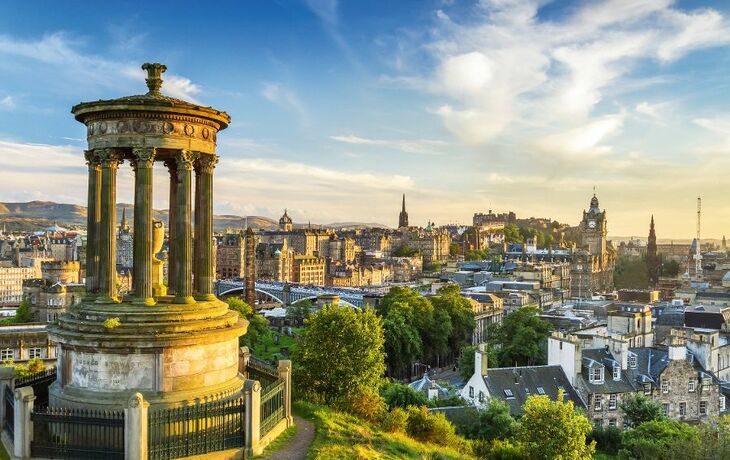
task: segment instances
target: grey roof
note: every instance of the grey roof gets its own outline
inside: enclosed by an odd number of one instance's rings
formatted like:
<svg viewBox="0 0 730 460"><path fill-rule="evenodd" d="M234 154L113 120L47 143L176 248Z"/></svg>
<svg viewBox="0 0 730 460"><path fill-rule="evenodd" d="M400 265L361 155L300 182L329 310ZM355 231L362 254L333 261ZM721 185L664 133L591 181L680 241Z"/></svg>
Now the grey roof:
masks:
<svg viewBox="0 0 730 460"><path fill-rule="evenodd" d="M499 398L509 404L511 415L518 415L522 413L522 407L529 396L544 394L555 400L560 389L564 390L566 398L573 401L576 407L585 409L585 405L571 384L560 365L549 365L547 366L532 366L488 369L487 375L483 377L491 397Z"/></svg>
<svg viewBox="0 0 730 460"><path fill-rule="evenodd" d="M662 315L658 316L655 323L656 326L674 326L679 327L684 326L684 311L665 311Z"/></svg>
<svg viewBox="0 0 730 460"><path fill-rule="evenodd" d="M621 365L613 359L612 353L604 348L583 350L583 364L581 370L581 376L586 387L590 393L622 393L636 391L627 372L621 372L621 377L618 381L613 379L613 368L614 364ZM598 365L605 366L603 383L599 384L592 383L589 379L589 371Z"/></svg>

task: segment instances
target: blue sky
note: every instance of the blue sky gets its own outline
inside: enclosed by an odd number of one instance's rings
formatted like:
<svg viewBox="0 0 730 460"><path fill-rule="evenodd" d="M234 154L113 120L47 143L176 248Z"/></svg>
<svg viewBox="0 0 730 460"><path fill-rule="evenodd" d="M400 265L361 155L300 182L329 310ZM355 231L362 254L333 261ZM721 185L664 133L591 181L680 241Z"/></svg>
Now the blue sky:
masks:
<svg viewBox="0 0 730 460"><path fill-rule="evenodd" d="M68 113L77 102L145 92L141 62L158 61L168 65L163 92L229 111L234 123L218 137L221 161L217 170L216 212L278 217L286 206L297 222L372 221L395 226L401 193L406 193L413 223L469 222L474 211L505 210L577 223L595 187L609 217L609 232L615 235L646 235L651 212L655 214L659 237L691 237L696 196L703 195L705 236L718 237L729 232L730 112L730 27L728 2L652 0L575 1L486 0L480 1L260 1L226 2L69 2L53 10L47 2L4 2L0 17L0 201L39 199L85 203L84 130ZM131 174L126 167L120 177L119 201L131 202ZM166 206L165 186L159 173L155 206Z"/></svg>

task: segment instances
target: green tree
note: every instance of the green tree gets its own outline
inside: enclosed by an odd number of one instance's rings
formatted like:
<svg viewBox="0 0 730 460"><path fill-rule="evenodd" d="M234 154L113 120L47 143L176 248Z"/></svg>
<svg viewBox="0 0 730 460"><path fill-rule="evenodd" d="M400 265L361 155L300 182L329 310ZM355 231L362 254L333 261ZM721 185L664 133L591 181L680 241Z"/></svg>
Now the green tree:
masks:
<svg viewBox="0 0 730 460"><path fill-rule="evenodd" d="M670 260L662 263L660 270L660 275L664 277L678 277L680 269L680 264L675 260Z"/></svg>
<svg viewBox="0 0 730 460"><path fill-rule="evenodd" d="M662 410L659 403L641 394L631 394L620 403L620 409L624 412L627 423L631 427L635 427L647 422L663 419Z"/></svg>
<svg viewBox="0 0 730 460"><path fill-rule="evenodd" d="M380 393L383 398L390 409L397 407L405 408L409 406L422 406L428 404L428 399L425 394L416 390L410 386L396 382L389 382L381 388Z"/></svg>
<svg viewBox="0 0 730 460"><path fill-rule="evenodd" d="M313 302L309 299L304 299L294 303L286 309L286 316L290 318L296 319L302 321L310 316L313 310Z"/></svg>
<svg viewBox="0 0 730 460"><path fill-rule="evenodd" d="M23 299L20 303L18 307L14 318L14 322L19 323L27 323L33 321L33 316L30 303L27 299Z"/></svg>
<svg viewBox="0 0 730 460"><path fill-rule="evenodd" d="M508 224L504 227L503 231L505 238L506 243L520 243L524 241L523 236L521 235L519 227L514 224Z"/></svg>
<svg viewBox="0 0 730 460"><path fill-rule="evenodd" d="M544 345L552 328L550 323L539 318L539 309L535 307L523 307L505 316L501 324L493 323L489 328L489 335L488 344L497 350L499 364L503 366L513 366L543 364L545 360L545 349Z"/></svg>
<svg viewBox="0 0 730 460"><path fill-rule="evenodd" d="M497 439L506 439L511 438L515 435L517 427L517 423L514 418L510 415L510 409L506 402L496 398L492 398L486 408L477 412L475 419L470 420L470 423L461 427L461 430L466 437L472 439L477 439L489 441Z"/></svg>
<svg viewBox="0 0 730 460"><path fill-rule="evenodd" d="M488 252L484 250L466 250L464 258L468 261L486 260L488 257Z"/></svg>
<svg viewBox="0 0 730 460"><path fill-rule="evenodd" d="M462 348L461 353L457 364L460 377L465 381L468 381L474 373L475 363L475 354L477 347L473 345L467 345Z"/></svg>
<svg viewBox="0 0 730 460"><path fill-rule="evenodd" d="M725 460L730 458L730 416L726 415L706 423L702 423L699 427L702 448L698 453L700 458L707 460Z"/></svg>
<svg viewBox="0 0 730 460"><path fill-rule="evenodd" d="M645 258L641 257L621 256L617 259L614 275L614 284L617 289L646 289L649 285L649 277L646 268Z"/></svg>
<svg viewBox="0 0 730 460"><path fill-rule="evenodd" d="M458 255L461 254L462 250L462 246L458 243L452 242L449 247L449 255L453 257Z"/></svg>
<svg viewBox="0 0 730 460"><path fill-rule="evenodd" d="M406 317L408 311L406 307L390 308L383 320L383 326L385 341L386 364L390 375L394 375L406 368L421 356L422 346L421 338L418 331Z"/></svg>
<svg viewBox="0 0 730 460"><path fill-rule="evenodd" d="M384 339L382 322L372 309L368 308L358 311L346 306L328 305L305 321L306 326L292 354L294 366L295 387L315 400L331 404L346 398L353 398L379 388L385 368Z"/></svg>
<svg viewBox="0 0 730 460"><path fill-rule="evenodd" d="M591 460L595 451L595 442L587 443L586 438L591 429L591 424L585 416L576 412L572 401L563 401L563 392L559 391L557 400L553 401L547 396L529 396L523 407L523 415L517 430L517 441L526 447L529 458L535 460L551 460L555 459L572 460Z"/></svg>
<svg viewBox="0 0 730 460"><path fill-rule="evenodd" d="M268 320L260 314L255 313L253 308L248 304L239 298L235 297L231 297L226 300L230 309L239 313L239 315L248 320L249 324L246 334L239 338L239 342L240 346L247 346L255 351L265 343L266 343L271 336L271 332Z"/></svg>
<svg viewBox="0 0 730 460"><path fill-rule="evenodd" d="M450 319L451 329L448 339L448 349L454 351L459 350L465 345L471 343L473 333L475 326L474 315L472 305L469 300L462 296L458 285L454 284L450 284L439 289L436 296L430 298L435 311L445 311L448 315Z"/></svg>
<svg viewBox="0 0 730 460"><path fill-rule="evenodd" d="M699 459L698 454L701 449L700 437L698 429L677 420L653 420L644 423L633 429L626 431L622 438L622 447L619 453L619 458L627 460L631 459L644 460L670 460Z"/></svg>

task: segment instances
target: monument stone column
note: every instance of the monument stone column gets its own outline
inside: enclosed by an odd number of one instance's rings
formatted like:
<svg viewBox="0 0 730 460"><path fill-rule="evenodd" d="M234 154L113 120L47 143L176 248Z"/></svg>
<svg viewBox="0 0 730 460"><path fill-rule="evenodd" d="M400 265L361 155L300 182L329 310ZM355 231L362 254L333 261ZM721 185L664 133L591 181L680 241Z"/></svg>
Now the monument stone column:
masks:
<svg viewBox="0 0 730 460"><path fill-rule="evenodd" d="M178 179L177 174L177 162L172 158L165 161L164 164L168 169L169 175L169 195L168 218L168 280L167 285L169 293L174 293L176 284L178 263L177 262L175 244L172 242L176 241L175 235L176 227L176 217Z"/></svg>
<svg viewBox="0 0 730 460"><path fill-rule="evenodd" d="M176 154L177 168L176 217L175 248L175 255L177 262L175 286L176 290L175 303L194 303L192 284L192 196L191 190L192 182L191 176L195 154L188 150L181 150Z"/></svg>
<svg viewBox="0 0 730 460"><path fill-rule="evenodd" d="M87 298L92 298L98 291L99 286L98 283L99 261L98 257L100 214L101 196L101 167L98 156L93 150L86 150L85 155L88 166L88 190L86 260L85 282Z"/></svg>
<svg viewBox="0 0 730 460"><path fill-rule="evenodd" d="M196 179L195 242L196 254L194 280L197 300L209 300L215 298L213 291L215 273L213 267L213 246L212 242L213 236L213 228L212 224L213 218L213 170L219 158L215 155L200 155L195 165Z"/></svg>
<svg viewBox="0 0 730 460"><path fill-rule="evenodd" d="M115 302L119 300L116 289L116 177L118 167L122 160L120 153L116 149L106 148L101 151L99 156L101 164L101 188L99 238L99 295L97 301L102 302Z"/></svg>
<svg viewBox="0 0 730 460"><path fill-rule="evenodd" d="M152 291L152 233L153 221L152 210L153 188L153 169L155 154L155 148L134 148L132 163L135 173L134 235L133 246L133 289L135 302L150 305L155 303Z"/></svg>

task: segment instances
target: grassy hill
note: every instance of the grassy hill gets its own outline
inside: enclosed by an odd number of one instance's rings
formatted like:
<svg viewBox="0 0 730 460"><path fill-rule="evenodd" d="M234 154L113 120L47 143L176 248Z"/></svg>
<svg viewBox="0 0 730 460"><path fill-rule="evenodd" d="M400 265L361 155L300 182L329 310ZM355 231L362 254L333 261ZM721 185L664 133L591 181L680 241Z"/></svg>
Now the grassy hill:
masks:
<svg viewBox="0 0 730 460"><path fill-rule="evenodd" d="M327 407L301 402L296 402L294 406L297 414L314 422L316 429L315 437L307 456L307 460L374 459L413 459L436 458L446 460L472 458L449 448L420 442L413 439L404 434L383 432L377 427L360 419L347 414L335 411Z"/></svg>

